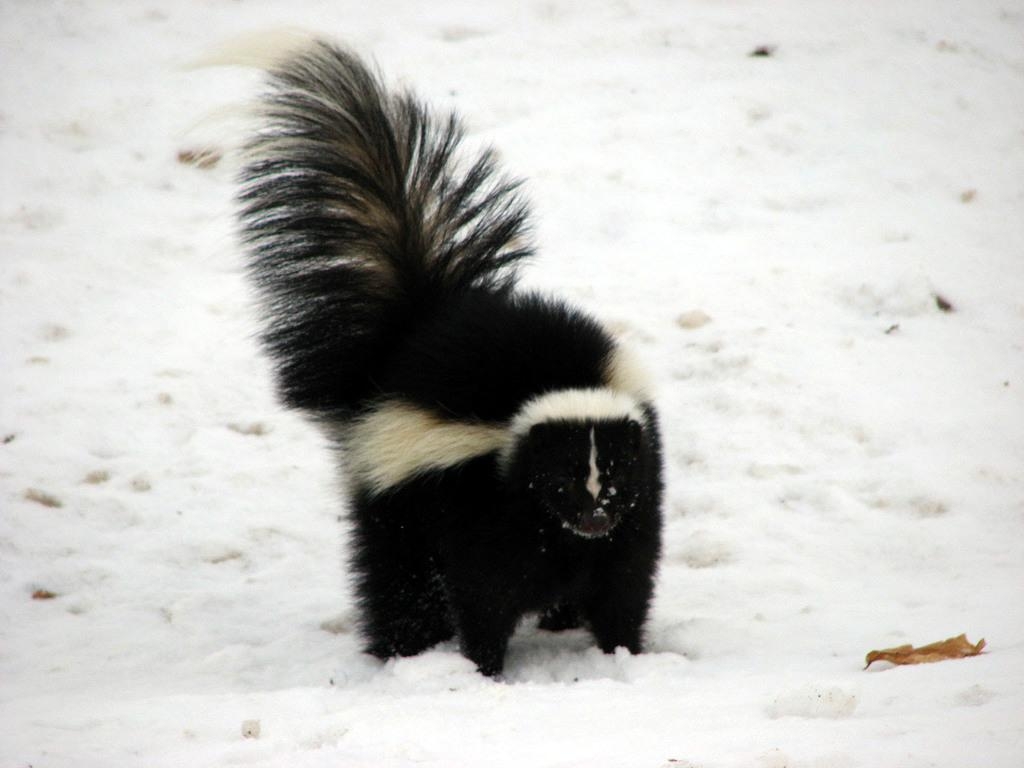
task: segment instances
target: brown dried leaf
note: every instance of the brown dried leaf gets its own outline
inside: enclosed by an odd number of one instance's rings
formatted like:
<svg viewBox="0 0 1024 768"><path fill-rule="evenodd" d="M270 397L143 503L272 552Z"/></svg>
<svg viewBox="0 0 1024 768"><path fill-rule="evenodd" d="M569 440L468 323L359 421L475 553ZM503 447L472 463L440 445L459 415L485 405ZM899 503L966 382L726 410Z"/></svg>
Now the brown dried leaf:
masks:
<svg viewBox="0 0 1024 768"><path fill-rule="evenodd" d="M96 485L104 483L110 480L111 476L110 472L106 470L94 470L87 473L83 479L84 483Z"/></svg>
<svg viewBox="0 0 1024 768"><path fill-rule="evenodd" d="M209 169L214 167L222 160L222 152L218 149L211 147L198 147L179 150L177 157L178 162L183 164L192 165L201 169Z"/></svg>
<svg viewBox="0 0 1024 768"><path fill-rule="evenodd" d="M986 645L986 641L982 639L976 644L971 644L967 639L965 633L958 636L917 648L907 645L889 649L872 651L866 655L866 668L876 661L886 661L898 665L929 663L978 655Z"/></svg>
<svg viewBox="0 0 1024 768"><path fill-rule="evenodd" d="M31 596L33 600L48 600L56 598L58 595L46 589L36 589Z"/></svg>
<svg viewBox="0 0 1024 768"><path fill-rule="evenodd" d="M261 422L243 423L233 422L227 424L227 428L242 435L259 436L266 435L270 431L266 424Z"/></svg>
<svg viewBox="0 0 1024 768"><path fill-rule="evenodd" d="M62 507L63 503L55 496L44 491L34 488L28 488L24 494L24 498L47 507L54 508Z"/></svg>

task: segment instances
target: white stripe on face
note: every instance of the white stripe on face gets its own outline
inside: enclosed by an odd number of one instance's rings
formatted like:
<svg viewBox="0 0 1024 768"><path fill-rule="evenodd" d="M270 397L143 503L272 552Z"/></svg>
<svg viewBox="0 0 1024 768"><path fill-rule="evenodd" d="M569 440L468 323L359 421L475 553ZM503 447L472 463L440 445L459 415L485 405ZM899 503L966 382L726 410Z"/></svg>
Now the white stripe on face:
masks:
<svg viewBox="0 0 1024 768"><path fill-rule="evenodd" d="M601 486L597 464L597 453L594 427L591 427L590 434L589 475L586 484L586 488L596 501L601 490Z"/></svg>

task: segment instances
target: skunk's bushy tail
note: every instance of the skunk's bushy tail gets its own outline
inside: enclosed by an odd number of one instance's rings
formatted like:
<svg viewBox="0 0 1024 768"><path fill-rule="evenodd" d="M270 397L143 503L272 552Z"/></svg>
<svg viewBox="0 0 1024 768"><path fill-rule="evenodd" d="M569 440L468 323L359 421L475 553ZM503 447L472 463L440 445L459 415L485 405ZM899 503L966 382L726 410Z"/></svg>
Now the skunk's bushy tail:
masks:
<svg viewBox="0 0 1024 768"><path fill-rule="evenodd" d="M242 238L250 253L250 272L261 293L266 324L261 338L277 366L279 387L286 404L326 417L343 415L375 393L374 383L385 369L389 355L416 326L443 305L474 289L509 291L513 284L515 263L532 252L525 242L527 207L516 191L519 183L499 175L490 150L465 163L455 156L464 131L455 115L435 115L408 93L389 92L359 58L326 42L312 41L269 69L269 88L260 101L260 127L247 145L240 196Z"/></svg>

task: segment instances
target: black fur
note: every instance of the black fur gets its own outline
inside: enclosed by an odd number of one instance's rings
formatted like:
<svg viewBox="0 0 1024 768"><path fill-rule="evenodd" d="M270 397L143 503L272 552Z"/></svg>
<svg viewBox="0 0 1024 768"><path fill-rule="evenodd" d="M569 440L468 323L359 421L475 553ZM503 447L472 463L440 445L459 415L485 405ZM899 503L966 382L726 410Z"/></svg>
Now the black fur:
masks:
<svg viewBox="0 0 1024 768"><path fill-rule="evenodd" d="M638 397L637 408L592 418L571 408L524 425L516 421L529 402L562 390L612 390L616 343L598 323L565 303L514 291L514 267L532 252L526 242L527 208L515 191L519 183L498 176L490 151L465 165L455 154L463 132L455 116L437 117L410 95L391 93L354 55L317 41L273 69L263 101L263 126L249 144L240 193L242 234L250 254L250 272L262 295L266 324L262 339L276 366L283 401L316 417L349 455L373 463L372 449L353 440L353 426L389 402L412 406L458 429L488 427L508 446L490 446L440 468L416 468L386 487L374 486L348 464L355 576L368 652L380 657L415 654L453 635L485 675L501 672L507 641L524 613L542 612L542 627L558 630L586 624L606 652L620 645L639 653L660 547L661 455L656 412Z"/></svg>

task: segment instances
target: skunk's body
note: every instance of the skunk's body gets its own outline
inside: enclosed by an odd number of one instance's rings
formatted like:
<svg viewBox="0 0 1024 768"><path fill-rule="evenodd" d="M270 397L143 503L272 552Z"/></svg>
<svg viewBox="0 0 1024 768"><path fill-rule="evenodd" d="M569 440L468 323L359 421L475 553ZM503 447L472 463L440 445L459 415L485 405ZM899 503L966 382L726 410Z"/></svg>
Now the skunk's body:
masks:
<svg viewBox="0 0 1024 768"><path fill-rule="evenodd" d="M514 291L514 266L531 251L524 243L527 211L510 180L497 177L490 152L469 163L454 156L462 133L456 118L433 115L410 95L389 93L355 56L326 43L312 42L272 66L259 131L250 142L240 198L242 231L266 315L264 345L276 363L283 401L314 416L342 449L354 527L353 565L368 651L380 657L414 654L457 634L464 652L487 675L501 672L507 641L524 612L543 612L542 627L561 629L586 623L605 652L621 645L638 653L660 548L661 455L657 421L638 372L599 323L561 302Z"/></svg>

